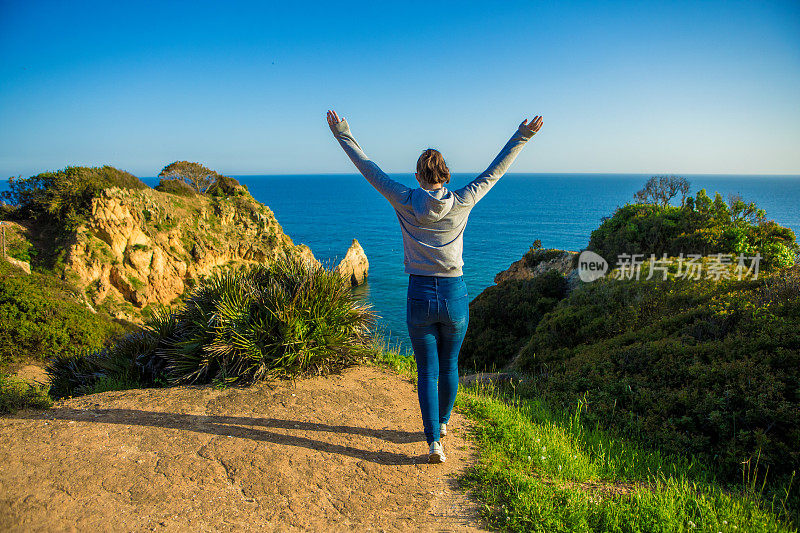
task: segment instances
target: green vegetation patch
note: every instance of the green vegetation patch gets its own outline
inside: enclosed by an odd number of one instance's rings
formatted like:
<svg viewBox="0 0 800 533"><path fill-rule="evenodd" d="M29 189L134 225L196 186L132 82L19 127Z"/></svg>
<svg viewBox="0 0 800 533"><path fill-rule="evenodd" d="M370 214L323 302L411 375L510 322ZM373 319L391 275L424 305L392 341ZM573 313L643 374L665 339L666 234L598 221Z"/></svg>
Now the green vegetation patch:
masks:
<svg viewBox="0 0 800 533"><path fill-rule="evenodd" d="M32 220L36 225L36 237L33 243L36 249L27 252L36 268L62 272L65 250L75 241L75 230L86 221L90 214L92 199L98 197L102 190L112 187L137 190L150 188L134 175L110 166L97 167L67 167L63 170L42 173L25 179L13 177L9 179L9 190L0 193L0 199L11 203L11 211L4 216L18 220Z"/></svg>
<svg viewBox="0 0 800 533"><path fill-rule="evenodd" d="M41 361L56 354L73 354L88 350L98 350L110 338L124 332L124 328L111 320L108 315L92 312L84 305L76 301L74 288L52 277L34 273L28 275L19 273L4 261L0 260L0 368L17 361Z"/></svg>
<svg viewBox="0 0 800 533"><path fill-rule="evenodd" d="M538 323L566 294L566 279L554 270L528 280L508 280L486 289L470 303L470 323L459 357L459 368L468 371L494 371L500 369L509 363L530 338Z"/></svg>
<svg viewBox="0 0 800 533"><path fill-rule="evenodd" d="M734 196L726 203L718 192L712 200L703 189L693 197L687 197L681 207L651 203L629 204L619 208L592 233L588 248L602 256L613 266L620 254L643 254L647 259L652 254L659 258L664 254L671 257L693 254L704 256L719 253L750 256L760 253L762 257L762 267L766 270L792 266L800 249L793 231L765 218L767 214L753 203L747 203Z"/></svg>
<svg viewBox="0 0 800 533"><path fill-rule="evenodd" d="M30 408L46 409L52 406L52 401L44 388L35 384L31 384L21 379L0 372L0 414L12 414L21 409Z"/></svg>
<svg viewBox="0 0 800 533"><path fill-rule="evenodd" d="M112 187L127 189L145 189L149 187L132 174L107 165L102 167L67 167L63 170L42 173L26 179L11 177L9 181L9 190L0 193L0 197L10 202L16 209L15 217L25 219L33 219L40 223L55 224L67 230L73 230L84 221L89 213L92 198L96 198L101 190Z"/></svg>
<svg viewBox="0 0 800 533"><path fill-rule="evenodd" d="M232 196L250 196L246 186L241 184L239 181L233 178L219 175L207 191L207 194L214 196L221 196L225 197Z"/></svg>
<svg viewBox="0 0 800 533"><path fill-rule="evenodd" d="M396 342L392 342L387 338L380 334L375 334L373 337L373 343L376 356L368 362L388 368L401 375L412 380L416 383L416 371L417 373L416 361L414 357L413 350Z"/></svg>
<svg viewBox="0 0 800 533"><path fill-rule="evenodd" d="M216 273L192 291L180 308L172 312L164 308L153 312L142 329L119 340L116 344L92 353L57 356L49 362L46 370L51 376L51 395L55 398L89 393L96 390L100 381L152 386L158 383L214 383L219 384L248 383L268 378L327 373L375 356L371 333L375 317L369 307L355 297L337 273L308 264L298 257L291 256L265 266L261 265Z"/></svg>
<svg viewBox="0 0 800 533"><path fill-rule="evenodd" d="M141 291L146 288L146 283L141 280L137 277L131 274L128 274L127 278L133 288L137 291Z"/></svg>
<svg viewBox="0 0 800 533"><path fill-rule="evenodd" d="M565 253L565 251L556 249L543 249L541 241L537 239L523 257L524 262L527 267L531 269L541 263L551 261L560 257Z"/></svg>
<svg viewBox="0 0 800 533"><path fill-rule="evenodd" d="M38 254L37 250L26 236L26 231L20 229L12 224L5 224L4 231L0 230L5 234L5 251L7 255L16 259L30 263Z"/></svg>
<svg viewBox="0 0 800 533"><path fill-rule="evenodd" d="M198 193L192 186L181 179L177 178L169 178L167 179L161 179L155 189L161 192L187 197L195 197Z"/></svg>
<svg viewBox="0 0 800 533"><path fill-rule="evenodd" d="M583 422L581 403L570 412L550 409L541 399L521 399L512 390L480 385L461 389L455 406L474 422L470 436L479 446L479 459L460 479L462 486L469 489L483 504L481 511L490 528L504 531L579 532L657 532L700 531L727 532L796 531L788 516L786 498L766 501L752 478L737 486L718 485L711 473L695 461L640 449L619 437L608 434Z"/></svg>
<svg viewBox="0 0 800 533"><path fill-rule="evenodd" d="M754 280L620 280L604 278L575 290L542 319L518 359L519 368L535 376L534 392L565 409L587 395L587 420L616 428L628 437L670 454L690 454L716 465L723 479L732 480L739 476L741 463L759 456L763 468L768 469L767 489L778 486L800 469L800 331L800 266Z"/></svg>

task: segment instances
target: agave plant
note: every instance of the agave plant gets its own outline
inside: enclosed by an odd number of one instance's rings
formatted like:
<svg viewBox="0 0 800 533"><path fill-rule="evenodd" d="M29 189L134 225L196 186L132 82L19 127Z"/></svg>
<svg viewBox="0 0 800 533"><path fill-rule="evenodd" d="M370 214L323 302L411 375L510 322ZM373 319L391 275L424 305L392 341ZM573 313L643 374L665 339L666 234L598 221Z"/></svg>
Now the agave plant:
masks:
<svg viewBox="0 0 800 533"><path fill-rule="evenodd" d="M314 266L297 257L287 257L265 266L261 265L241 270L230 270L213 276L191 294L182 310L176 314L174 334L165 339L155 353L169 362L166 370L170 381L176 383L208 382L214 380L250 382L276 376L326 372L351 364L373 353L370 337L375 317L369 306L357 300L339 274L319 266Z"/></svg>
<svg viewBox="0 0 800 533"><path fill-rule="evenodd" d="M160 367L156 366L160 362L156 354L156 348L163 338L158 335L161 331L149 325L138 331L129 334L99 351L80 354L59 354L49 359L45 369L50 376L51 386L49 393L54 398L86 394L93 391L97 383L104 379L114 379L132 383L137 383L143 386L152 385L156 376L163 371L165 364L161 363Z"/></svg>
<svg viewBox="0 0 800 533"><path fill-rule="evenodd" d="M93 386L103 375L98 359L96 354L90 352L76 354L70 353L57 354L49 359L45 367L45 371L50 379L50 387L48 394L55 399L82 394Z"/></svg>
<svg viewBox="0 0 800 533"><path fill-rule="evenodd" d="M58 355L46 366L52 382L50 393L54 398L89 393L101 379L117 379L149 386L159 383L207 383L215 381L248 383L273 377L323 373L341 368L375 355L372 331L376 318L370 306L357 299L338 272L308 263L301 258L290 256L268 264L217 273L193 290L182 307L174 312L162 307L141 328L100 351L71 357Z"/></svg>

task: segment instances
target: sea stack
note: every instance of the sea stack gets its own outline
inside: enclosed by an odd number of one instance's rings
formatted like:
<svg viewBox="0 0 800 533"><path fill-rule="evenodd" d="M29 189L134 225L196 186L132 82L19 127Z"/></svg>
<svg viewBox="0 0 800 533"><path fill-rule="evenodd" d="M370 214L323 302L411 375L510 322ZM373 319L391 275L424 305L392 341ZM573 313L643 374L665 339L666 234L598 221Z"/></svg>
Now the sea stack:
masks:
<svg viewBox="0 0 800 533"><path fill-rule="evenodd" d="M335 270L338 271L352 288L366 281L368 274L369 264L365 253L363 249L356 239L353 239L352 243L343 259L337 266Z"/></svg>

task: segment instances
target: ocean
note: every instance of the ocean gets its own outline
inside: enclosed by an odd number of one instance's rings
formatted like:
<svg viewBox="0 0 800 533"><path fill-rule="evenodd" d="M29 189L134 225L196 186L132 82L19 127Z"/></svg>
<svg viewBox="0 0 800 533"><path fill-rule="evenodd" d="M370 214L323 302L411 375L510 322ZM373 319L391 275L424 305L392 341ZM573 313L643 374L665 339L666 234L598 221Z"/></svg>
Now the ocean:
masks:
<svg viewBox="0 0 800 533"><path fill-rule="evenodd" d="M370 302L379 316L379 327L394 341L409 347L405 325L405 305L407 276L404 272L402 240L398 221L391 206L358 174L310 175L258 175L236 176L257 200L269 206L286 233L297 243L307 244L323 264L334 265L344 256L353 239L358 239L370 262L369 281L355 291ZM580 251L588 244L590 233L618 207L632 200L634 192L642 188L649 175L617 174L535 174L509 173L500 180L472 211L464 237L464 276L471 298L493 283L495 275L523 256L536 238L546 247ZM704 188L711 197L718 191L726 200L730 194L736 194L766 210L768 218L791 228L800 237L800 176L765 176L683 175L691 182L690 196ZM448 188L455 189L467 184L475 174L453 174ZM392 178L408 185L417 185L412 174L389 174ZM158 184L158 178L141 178L150 185ZM0 191L7 188L5 181L0 181Z"/></svg>

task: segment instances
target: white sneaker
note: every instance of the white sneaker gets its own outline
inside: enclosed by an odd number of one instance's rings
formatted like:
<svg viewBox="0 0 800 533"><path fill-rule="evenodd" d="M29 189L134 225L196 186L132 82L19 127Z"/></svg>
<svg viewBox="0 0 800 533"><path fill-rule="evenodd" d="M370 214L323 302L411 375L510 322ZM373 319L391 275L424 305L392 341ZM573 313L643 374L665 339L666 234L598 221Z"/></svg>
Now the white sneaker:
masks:
<svg viewBox="0 0 800 533"><path fill-rule="evenodd" d="M446 458L443 451L443 447L440 442L435 441L430 444L429 463L441 463L445 462Z"/></svg>
<svg viewBox="0 0 800 533"><path fill-rule="evenodd" d="M447 435L447 426L445 423L441 423L440 426L440 435L443 437Z"/></svg>

